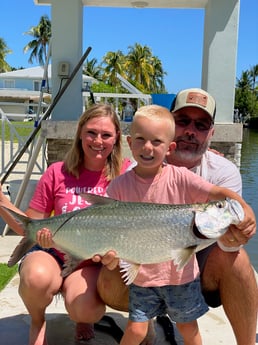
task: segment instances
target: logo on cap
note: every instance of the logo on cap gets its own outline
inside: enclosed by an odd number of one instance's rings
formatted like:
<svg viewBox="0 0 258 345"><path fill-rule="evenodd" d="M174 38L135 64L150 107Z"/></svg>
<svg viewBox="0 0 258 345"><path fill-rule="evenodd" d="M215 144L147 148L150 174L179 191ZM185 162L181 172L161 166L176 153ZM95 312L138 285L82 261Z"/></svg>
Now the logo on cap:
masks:
<svg viewBox="0 0 258 345"><path fill-rule="evenodd" d="M199 105L200 106L205 107L207 106L208 98L207 96L201 93L197 92L189 92L186 99L186 103L190 103Z"/></svg>

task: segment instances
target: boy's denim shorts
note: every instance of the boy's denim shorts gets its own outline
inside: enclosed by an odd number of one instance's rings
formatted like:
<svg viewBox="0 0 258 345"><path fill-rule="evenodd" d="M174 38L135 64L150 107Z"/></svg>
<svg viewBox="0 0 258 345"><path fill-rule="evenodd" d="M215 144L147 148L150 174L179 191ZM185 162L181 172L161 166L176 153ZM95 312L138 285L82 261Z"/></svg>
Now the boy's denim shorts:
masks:
<svg viewBox="0 0 258 345"><path fill-rule="evenodd" d="M129 320L136 322L145 322L159 315L168 314L173 321L181 323L188 322L195 320L204 314L209 310L201 292L200 281L198 277L196 280L182 285L171 285L159 287L142 287L131 284L129 288Z"/></svg>

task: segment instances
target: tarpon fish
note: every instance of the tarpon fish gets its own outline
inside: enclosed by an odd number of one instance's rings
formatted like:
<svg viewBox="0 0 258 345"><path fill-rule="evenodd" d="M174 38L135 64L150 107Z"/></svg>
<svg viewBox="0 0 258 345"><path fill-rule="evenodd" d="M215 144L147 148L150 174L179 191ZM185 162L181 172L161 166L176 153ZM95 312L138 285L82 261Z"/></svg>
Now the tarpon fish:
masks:
<svg viewBox="0 0 258 345"><path fill-rule="evenodd" d="M68 213L44 219L36 220L17 214L10 210L11 213L24 229L25 236L15 249L7 265L11 266L18 262L30 247L35 244L37 231L43 228L47 228L51 231L53 240L57 248L81 261L92 257L96 254L103 255L110 250L114 250L119 258L134 265L156 263L173 260L179 270L186 264L194 253L210 245L225 233L230 224L237 224L244 219L244 213L240 204L235 200L229 199L201 204L184 204L180 205L131 202L123 202L112 199L91 194L83 194L82 196L93 205L86 208ZM67 273L71 269L67 260Z"/></svg>

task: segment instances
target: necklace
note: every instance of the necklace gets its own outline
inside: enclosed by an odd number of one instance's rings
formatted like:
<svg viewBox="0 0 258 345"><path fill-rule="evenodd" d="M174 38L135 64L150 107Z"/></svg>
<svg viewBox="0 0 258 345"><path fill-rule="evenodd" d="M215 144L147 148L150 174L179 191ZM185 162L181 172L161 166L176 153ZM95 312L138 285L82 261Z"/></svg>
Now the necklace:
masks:
<svg viewBox="0 0 258 345"><path fill-rule="evenodd" d="M134 187L137 198L137 201L144 202L153 203L157 202L157 197L156 197L159 186L159 182L162 175L163 169L161 166L158 172L154 177L150 178L145 178L140 176L136 173L134 169Z"/></svg>

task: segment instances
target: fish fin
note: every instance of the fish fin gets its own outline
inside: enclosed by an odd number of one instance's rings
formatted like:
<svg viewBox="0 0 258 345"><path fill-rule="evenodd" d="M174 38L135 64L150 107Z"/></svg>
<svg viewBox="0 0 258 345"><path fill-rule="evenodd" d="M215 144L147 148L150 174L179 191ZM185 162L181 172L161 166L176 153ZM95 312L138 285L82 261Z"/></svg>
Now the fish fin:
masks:
<svg viewBox="0 0 258 345"><path fill-rule="evenodd" d="M172 259L174 263L177 267L177 271L183 268L189 261L195 252L197 247L198 246L194 246L190 247L181 249L177 249L172 251Z"/></svg>
<svg viewBox="0 0 258 345"><path fill-rule="evenodd" d="M116 201L118 200L116 200L111 198L98 195L90 193L81 193L80 196L88 202L94 205L103 205L112 203Z"/></svg>
<svg viewBox="0 0 258 345"><path fill-rule="evenodd" d="M68 254L69 253L64 253L64 261L63 268L61 274L61 275L64 279L66 277L74 271L83 260L83 259L74 255Z"/></svg>
<svg viewBox="0 0 258 345"><path fill-rule="evenodd" d="M130 285L135 279L138 273L140 265L139 264L131 263L128 262L121 259L119 261L120 271L122 274L122 278L124 281L126 285Z"/></svg>
<svg viewBox="0 0 258 345"><path fill-rule="evenodd" d="M216 242L216 240L211 239L207 239L205 240L196 247L195 252L198 252L206 248Z"/></svg>
<svg viewBox="0 0 258 345"><path fill-rule="evenodd" d="M10 267L14 266L33 246L35 243L35 242L24 237L21 240L16 247L12 253L8 261L7 266Z"/></svg>

